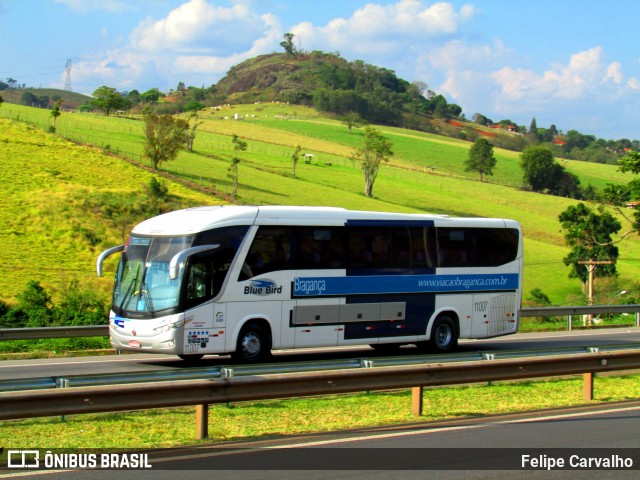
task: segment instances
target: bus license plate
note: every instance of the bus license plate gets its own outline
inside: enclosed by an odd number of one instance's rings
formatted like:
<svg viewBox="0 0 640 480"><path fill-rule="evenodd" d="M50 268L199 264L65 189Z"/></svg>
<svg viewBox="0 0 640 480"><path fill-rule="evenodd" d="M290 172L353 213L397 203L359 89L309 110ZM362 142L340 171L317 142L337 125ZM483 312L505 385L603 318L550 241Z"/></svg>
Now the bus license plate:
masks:
<svg viewBox="0 0 640 480"><path fill-rule="evenodd" d="M132 348L141 348L141 344L140 341L136 340L129 340L128 342L128 346Z"/></svg>

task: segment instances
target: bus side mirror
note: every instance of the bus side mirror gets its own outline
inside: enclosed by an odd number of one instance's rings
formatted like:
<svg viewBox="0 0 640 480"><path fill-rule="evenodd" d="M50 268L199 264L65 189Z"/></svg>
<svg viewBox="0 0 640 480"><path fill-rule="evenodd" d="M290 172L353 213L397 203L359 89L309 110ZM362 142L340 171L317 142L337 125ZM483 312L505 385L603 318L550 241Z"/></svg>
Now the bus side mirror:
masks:
<svg viewBox="0 0 640 480"><path fill-rule="evenodd" d="M218 244L213 245L205 245L193 247L184 250L176 254L171 260L169 266L169 279L174 280L178 278L179 271L183 268L185 264L187 259L191 256L196 254L214 250L221 246Z"/></svg>
<svg viewBox="0 0 640 480"><path fill-rule="evenodd" d="M104 260L108 257L116 253L120 252L124 250L125 246L126 245L122 244L108 249L102 252L96 260L96 265L97 275L102 278L102 269Z"/></svg>

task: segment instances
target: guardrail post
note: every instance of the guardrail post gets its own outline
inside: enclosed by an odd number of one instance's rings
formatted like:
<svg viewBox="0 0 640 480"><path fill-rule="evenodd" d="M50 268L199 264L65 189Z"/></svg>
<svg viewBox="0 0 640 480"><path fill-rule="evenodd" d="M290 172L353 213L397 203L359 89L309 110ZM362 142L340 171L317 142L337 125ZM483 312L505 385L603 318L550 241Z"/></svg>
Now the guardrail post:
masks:
<svg viewBox="0 0 640 480"><path fill-rule="evenodd" d="M230 378L234 377L235 373L233 368L223 367L220 370L220 378ZM233 408L233 406L231 402L227 402L226 405L227 408Z"/></svg>
<svg viewBox="0 0 640 480"><path fill-rule="evenodd" d="M583 373L583 393L585 401L592 401L594 397L594 372Z"/></svg>
<svg viewBox="0 0 640 480"><path fill-rule="evenodd" d="M56 377L56 388L69 388L69 379L65 378L58 377L57 379ZM64 415L60 415L60 421L65 422L66 420Z"/></svg>
<svg viewBox="0 0 640 480"><path fill-rule="evenodd" d="M196 406L196 438L202 440L208 438L208 404L201 404Z"/></svg>
<svg viewBox="0 0 640 480"><path fill-rule="evenodd" d="M420 386L421 387L412 387L412 415L417 416L421 416L423 411L423 393L424 387Z"/></svg>
<svg viewBox="0 0 640 480"><path fill-rule="evenodd" d="M495 360L495 354L493 353L482 353L482 359L485 360ZM491 380L490 379L487 383L488 386L493 386L493 381Z"/></svg>

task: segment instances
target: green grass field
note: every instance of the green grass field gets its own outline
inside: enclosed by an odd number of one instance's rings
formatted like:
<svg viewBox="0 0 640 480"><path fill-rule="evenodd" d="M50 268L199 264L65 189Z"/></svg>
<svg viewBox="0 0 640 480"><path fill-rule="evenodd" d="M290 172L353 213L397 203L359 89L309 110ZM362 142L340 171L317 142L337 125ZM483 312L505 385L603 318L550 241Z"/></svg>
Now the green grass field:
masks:
<svg viewBox="0 0 640 480"><path fill-rule="evenodd" d="M606 377L596 379L594 402L583 401L582 379L571 379L425 389L423 414L420 418L411 415L411 391L394 391L236 403L230 407L218 404L209 409L209 438L206 443L262 437L342 430L376 426L505 413L581 405L588 403L636 399L640 394L640 383L637 376ZM0 427L0 443L11 448L158 448L203 443L195 439L195 412L193 407L105 414L67 416L64 421L59 418L48 418L1 422Z"/></svg>
<svg viewBox="0 0 640 480"><path fill-rule="evenodd" d="M556 217L576 201L528 192L514 187L522 184L518 153L496 149L498 163L493 176L482 184L462 166L471 143L408 130L379 127L393 143L394 158L382 167L373 191L374 199L363 196L364 177L349 155L362 144L363 132L355 128L351 134L340 122L322 117L310 108L280 104L238 106L200 114L203 121L196 137L193 153L181 152L176 160L161 166L164 172L217 190L223 196L213 197L171 182L170 192L190 203L219 204L232 189L227 175L228 161L233 154L230 136L235 133L249 143L239 167L239 202L252 204L327 205L370 210L438 213L459 216L489 216L513 218L522 223L525 239L525 297L533 288L540 288L556 305L583 300L578 280L570 279L562 259L568 252ZM3 197L0 230L4 248L0 255L0 268L7 273L0 278L0 298L11 298L21 291L29 279L41 280L43 284L55 286L72 274L93 282L95 257L100 249L119 242L123 234L98 215L88 216L81 206L84 197L106 192L117 196L142 191L152 173L105 153L105 149L142 163L143 124L140 120L64 112L57 122L57 133L71 140L100 148L82 147L27 125L34 124L45 130L52 122L48 111L4 103L0 109L2 157L1 172L11 192ZM618 284L629 291L640 275L640 246L635 235L620 243L619 282L600 294L605 302L619 291ZM607 181L629 182L631 175L618 173L614 166L568 161L565 167L579 176L583 185L591 184L599 188ZM299 161L294 178L290 159L296 145L303 146L303 153L312 154L310 163ZM90 226L100 240L93 246L79 233ZM244 115L245 120L232 120L234 114Z"/></svg>

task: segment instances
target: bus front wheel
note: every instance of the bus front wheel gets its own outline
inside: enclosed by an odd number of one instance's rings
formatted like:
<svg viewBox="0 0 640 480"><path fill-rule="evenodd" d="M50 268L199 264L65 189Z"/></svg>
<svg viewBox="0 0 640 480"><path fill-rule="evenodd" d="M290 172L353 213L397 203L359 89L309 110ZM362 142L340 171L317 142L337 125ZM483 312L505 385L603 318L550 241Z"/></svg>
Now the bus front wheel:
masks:
<svg viewBox="0 0 640 480"><path fill-rule="evenodd" d="M256 324L249 324L242 328L238 338L236 350L231 356L236 360L248 363L253 363L261 361L267 358L270 354L270 344L267 335L262 327Z"/></svg>
<svg viewBox="0 0 640 480"><path fill-rule="evenodd" d="M454 321L449 316L442 316L437 318L432 327L429 345L434 352L443 353L447 353L453 351L457 347L458 339Z"/></svg>

